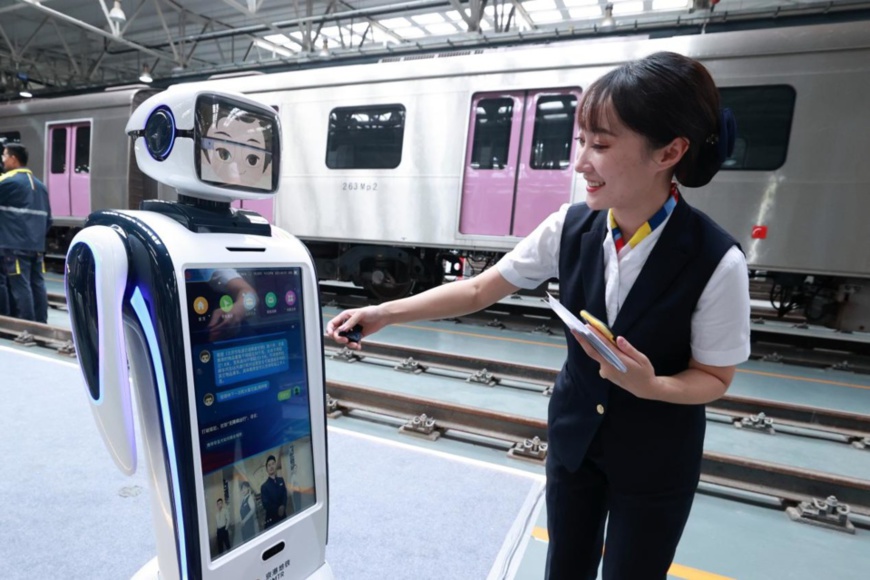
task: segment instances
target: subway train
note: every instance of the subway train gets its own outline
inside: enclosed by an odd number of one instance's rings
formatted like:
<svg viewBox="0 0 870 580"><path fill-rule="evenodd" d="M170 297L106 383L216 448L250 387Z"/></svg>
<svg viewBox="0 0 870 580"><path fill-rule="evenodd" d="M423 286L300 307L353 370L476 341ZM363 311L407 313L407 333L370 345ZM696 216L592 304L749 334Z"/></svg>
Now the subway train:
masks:
<svg viewBox="0 0 870 580"><path fill-rule="evenodd" d="M350 280L381 299L395 298L440 283L444 275L489 266L561 204L584 200L586 183L571 168L576 146L573 119L579 94L597 77L622 62L662 50L676 51L703 61L719 84L723 105L733 109L739 126L735 151L708 187L682 190L688 201L714 218L740 242L752 272L771 282L771 299L782 313L800 307L810 320L844 330L866 330L870 322L870 232L865 223L870 211L870 164L863 159L870 145L870 26L857 22L655 38L619 37L391 58L378 62L204 81L202 87L242 91L277 108L285 131L280 194L275 200L243 203L305 241L316 260L320 278ZM138 172L123 132L124 120L153 90L128 88L96 94L0 106L0 139L23 141L32 151L32 169L47 178L55 220L51 243L59 253L87 212L106 207L135 207L141 199L172 197Z"/></svg>

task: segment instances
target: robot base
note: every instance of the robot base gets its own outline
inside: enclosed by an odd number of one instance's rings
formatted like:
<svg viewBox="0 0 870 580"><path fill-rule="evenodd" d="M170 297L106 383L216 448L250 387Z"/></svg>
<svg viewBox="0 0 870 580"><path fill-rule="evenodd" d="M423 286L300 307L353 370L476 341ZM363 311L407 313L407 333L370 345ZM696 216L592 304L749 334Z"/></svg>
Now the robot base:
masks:
<svg viewBox="0 0 870 580"><path fill-rule="evenodd" d="M157 557L155 557L139 570L130 580L159 580L160 578ZM324 562L322 566L305 580L334 580L334 576L328 562Z"/></svg>

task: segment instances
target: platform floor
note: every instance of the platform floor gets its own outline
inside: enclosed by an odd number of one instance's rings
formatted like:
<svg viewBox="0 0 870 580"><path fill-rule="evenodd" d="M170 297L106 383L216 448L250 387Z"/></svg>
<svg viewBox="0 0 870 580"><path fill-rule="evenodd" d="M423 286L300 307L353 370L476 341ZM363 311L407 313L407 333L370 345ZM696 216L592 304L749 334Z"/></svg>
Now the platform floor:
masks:
<svg viewBox="0 0 870 580"><path fill-rule="evenodd" d="M60 566L65 570L64 578L111 579L129 577L154 556L146 465L128 479L117 471L103 447L91 415L77 366L0 346L0 366L7 376L0 391L5 402L0 420L0 434L9 471L0 482L0 491L8 500L0 530L0 555L4 580L55 576ZM486 578L503 547L505 535L531 497L536 497L543 484L542 476L338 428L329 429L330 472L330 544L326 555L337 578L377 579L402 577L411 568L430 569L417 577Z"/></svg>
<svg viewBox="0 0 870 580"><path fill-rule="evenodd" d="M546 552L546 517L539 497L543 479L541 467L511 460L498 450L452 440L430 442L401 435L391 426L344 417L330 422L330 542L327 555L338 579L428 578L541 580ZM67 578L112 579L128 577L155 555L145 468L128 478L116 470L103 446L91 417L78 369L71 362L0 344L0 367L5 375L0 386L0 437L8 471L0 481L0 494L7 499L0 528L0 556L5 580L55 576L59 568ZM860 529L855 536L790 522L782 512L699 494L669 578L690 580L765 579L865 579L870 568L870 533Z"/></svg>

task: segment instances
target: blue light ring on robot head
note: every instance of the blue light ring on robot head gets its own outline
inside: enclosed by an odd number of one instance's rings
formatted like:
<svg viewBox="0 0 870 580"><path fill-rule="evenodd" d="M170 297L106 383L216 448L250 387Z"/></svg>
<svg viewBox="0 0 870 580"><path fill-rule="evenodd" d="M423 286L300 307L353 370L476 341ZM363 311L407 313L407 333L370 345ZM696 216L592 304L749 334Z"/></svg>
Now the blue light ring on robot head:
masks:
<svg viewBox="0 0 870 580"><path fill-rule="evenodd" d="M176 128L174 116L170 108L164 105L156 108L149 116L145 126L145 141L146 147L150 155L156 160L161 161L165 159L171 153L175 140L175 132ZM153 142L158 139L168 140L168 143L162 143L158 140L156 146Z"/></svg>
<svg viewBox="0 0 870 580"><path fill-rule="evenodd" d="M143 129L129 131L128 135L134 138L143 138L146 150L151 158L159 162L165 161L170 155L174 147L176 139L180 137L193 138L193 131L178 129L172 109L164 104L156 107L148 116Z"/></svg>

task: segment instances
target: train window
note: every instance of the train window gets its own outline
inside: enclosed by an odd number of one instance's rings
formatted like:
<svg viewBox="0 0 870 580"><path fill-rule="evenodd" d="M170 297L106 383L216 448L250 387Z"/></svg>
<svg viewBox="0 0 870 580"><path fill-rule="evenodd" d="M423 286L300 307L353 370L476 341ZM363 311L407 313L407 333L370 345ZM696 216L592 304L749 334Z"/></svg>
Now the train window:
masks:
<svg viewBox="0 0 870 580"><path fill-rule="evenodd" d="M51 153L50 172L56 174L61 174L66 172L66 166L67 128L54 128L51 133Z"/></svg>
<svg viewBox="0 0 870 580"><path fill-rule="evenodd" d="M530 168L541 170L563 169L569 166L571 162L571 150L575 112L577 104L577 97L572 94L560 95L542 96L537 101L530 159Z"/></svg>
<svg viewBox="0 0 870 580"><path fill-rule="evenodd" d="M511 133L514 102L513 98L490 98L479 100L476 105L476 111L470 164L473 169L504 169L508 156Z"/></svg>
<svg viewBox="0 0 870 580"><path fill-rule="evenodd" d="M0 145L4 145L7 143L20 143L21 139L20 132L14 131L16 132L10 132L0 133Z"/></svg>
<svg viewBox="0 0 870 580"><path fill-rule="evenodd" d="M89 125L87 126L81 126L76 128L75 154L74 163L74 169L75 173L89 173L90 143L90 139L91 129Z"/></svg>
<svg viewBox="0 0 870 580"><path fill-rule="evenodd" d="M771 86L729 87L720 88L721 106L731 108L737 121L737 136L733 153L723 164L722 170L762 170L769 171L778 169L785 163L787 152L796 94L792 86L782 85L769 85Z"/></svg>
<svg viewBox="0 0 870 580"><path fill-rule="evenodd" d="M401 162L405 120L405 106L398 104L335 108L330 112L326 158L326 166L331 169L395 169Z"/></svg>

